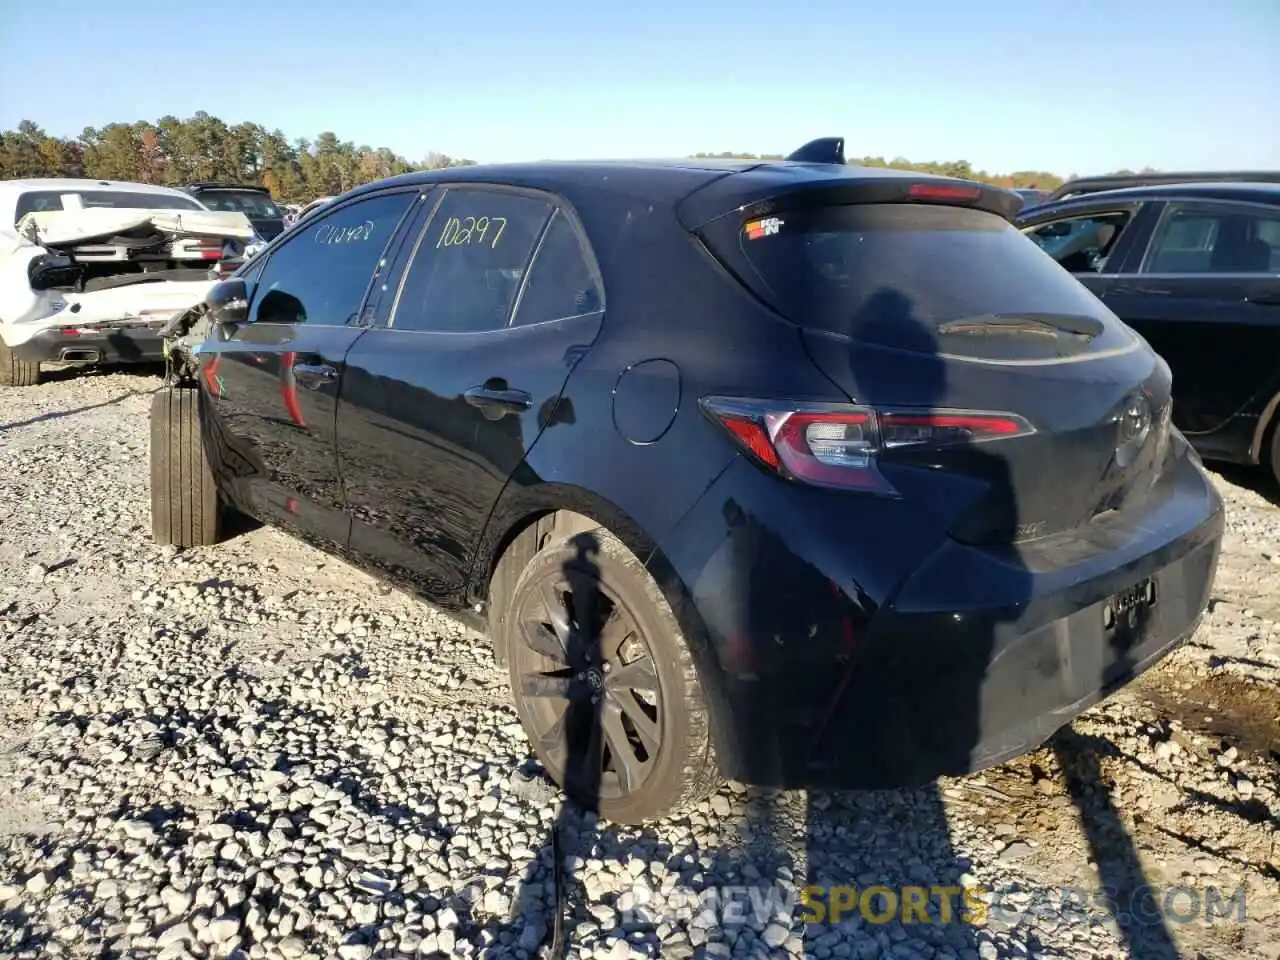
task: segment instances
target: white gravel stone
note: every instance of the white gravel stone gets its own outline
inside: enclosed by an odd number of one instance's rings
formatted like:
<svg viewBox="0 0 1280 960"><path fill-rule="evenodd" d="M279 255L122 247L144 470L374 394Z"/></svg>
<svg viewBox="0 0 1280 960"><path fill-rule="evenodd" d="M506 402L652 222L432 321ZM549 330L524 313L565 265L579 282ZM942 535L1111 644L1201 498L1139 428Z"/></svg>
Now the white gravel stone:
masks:
<svg viewBox="0 0 1280 960"><path fill-rule="evenodd" d="M158 548L149 541L147 436L150 375L97 372L0 393L0 865L0 954L27 960L29 942L58 957L138 956L213 957L533 956L551 927L550 827L560 813L559 794L528 768L530 751L487 640L340 562L269 528L250 529L211 549ZM1053 745L1000 767L924 790L845 794L757 791L732 783L695 811L637 831L571 816L568 861L586 894L584 921L569 923L574 957L792 957L963 960L1036 956L1126 956L1130 951L1114 920L1026 917L1009 929L847 919L837 926L802 926L780 905L736 928L697 910L665 911L663 898L815 877L837 885L1018 885L1038 892L1097 883L1096 864L1138 859L1151 883L1249 887L1249 921L1230 942L1232 957L1254 960L1280 940L1280 885L1264 866L1274 860L1280 770L1251 730L1269 730L1280 673L1280 512L1258 492L1214 475L1227 503L1227 531L1213 605L1196 637L1132 687L1109 698L1074 722L1102 778L1085 796L1108 801L1115 822L1098 821L1093 850ZM1213 924L1169 925L1183 955L1223 956Z"/></svg>
<svg viewBox="0 0 1280 960"><path fill-rule="evenodd" d="M28 893L39 895L47 890L51 886L51 881L49 875L46 871L38 871L26 880L25 887Z"/></svg>

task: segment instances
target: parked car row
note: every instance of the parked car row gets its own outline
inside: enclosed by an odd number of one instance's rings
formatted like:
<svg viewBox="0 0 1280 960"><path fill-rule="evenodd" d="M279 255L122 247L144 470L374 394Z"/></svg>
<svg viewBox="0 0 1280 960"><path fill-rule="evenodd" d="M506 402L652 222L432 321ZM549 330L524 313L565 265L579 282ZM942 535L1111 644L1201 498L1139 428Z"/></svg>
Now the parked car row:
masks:
<svg viewBox="0 0 1280 960"><path fill-rule="evenodd" d="M702 797L725 776L764 786L900 786L990 765L1038 746L1062 724L1157 661L1196 627L1214 578L1223 528L1222 504L1198 458L1173 422L1170 366L1069 272L1012 223L1024 205L1012 192L962 180L845 165L842 139L809 143L785 161L554 163L455 168L406 175L358 188L322 205L172 324L172 381L152 406L152 534L162 543L215 544L233 511L275 524L490 632L533 749L554 780L609 818L633 823L664 815ZM1181 253L1238 228L1177 228ZM1125 206L1134 222L1165 215Z"/></svg>

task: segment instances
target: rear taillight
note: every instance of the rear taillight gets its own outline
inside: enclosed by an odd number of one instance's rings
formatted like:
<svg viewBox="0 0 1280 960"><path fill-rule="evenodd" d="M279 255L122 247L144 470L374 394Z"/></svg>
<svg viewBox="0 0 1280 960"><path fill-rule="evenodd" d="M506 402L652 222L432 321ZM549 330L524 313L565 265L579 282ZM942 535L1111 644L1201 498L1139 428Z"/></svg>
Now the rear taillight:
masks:
<svg viewBox="0 0 1280 960"><path fill-rule="evenodd" d="M778 475L816 485L890 495L897 494L878 469L877 458L886 451L908 447L939 447L1018 437L1034 433L1034 428L1023 418L1014 414L944 409L877 408L842 404L803 404L715 396L701 398L701 408L730 434L759 464Z"/></svg>
<svg viewBox="0 0 1280 960"><path fill-rule="evenodd" d="M224 244L222 240L217 238L200 238L191 247L193 253L198 254L203 260L221 260L224 253Z"/></svg>

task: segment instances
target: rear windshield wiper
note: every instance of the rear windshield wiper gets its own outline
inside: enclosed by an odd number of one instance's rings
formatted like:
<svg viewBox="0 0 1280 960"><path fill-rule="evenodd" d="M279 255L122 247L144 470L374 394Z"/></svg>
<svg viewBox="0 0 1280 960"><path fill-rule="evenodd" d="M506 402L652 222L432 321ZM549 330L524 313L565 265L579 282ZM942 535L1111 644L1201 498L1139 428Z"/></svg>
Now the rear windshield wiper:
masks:
<svg viewBox="0 0 1280 960"><path fill-rule="evenodd" d="M1025 334L1055 338L1065 333L1089 342L1104 332L1105 328L1100 320L1084 315L1062 314L1020 314L989 314L949 321L938 326L937 330L940 335L982 335Z"/></svg>

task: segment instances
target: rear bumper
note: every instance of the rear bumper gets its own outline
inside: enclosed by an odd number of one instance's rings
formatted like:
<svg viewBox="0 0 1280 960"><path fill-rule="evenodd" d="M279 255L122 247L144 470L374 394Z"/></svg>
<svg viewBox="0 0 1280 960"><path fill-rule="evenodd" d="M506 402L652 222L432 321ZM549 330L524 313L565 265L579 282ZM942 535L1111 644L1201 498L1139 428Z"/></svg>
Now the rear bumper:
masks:
<svg viewBox="0 0 1280 960"><path fill-rule="evenodd" d="M1020 608L984 608L948 613L885 611L878 617L864 657L849 673L849 682L810 757L805 779L812 785L904 786L983 769L1036 749L1073 718L1148 669L1194 632L1207 602L1216 569L1223 525L1220 511L1200 526L1129 564L1080 583L1049 592L1037 592L1029 579L1032 599ZM1151 583L1157 601L1116 617L1114 599L1136 585L1143 587Z"/></svg>
<svg viewBox="0 0 1280 960"><path fill-rule="evenodd" d="M735 542L700 570L692 594L708 639L702 674L715 703L717 746L727 776L766 787L901 788L987 767L1035 749L1071 719L1157 662L1195 630L1212 588L1224 524L1221 500L1202 470L1183 458L1159 504L1145 513L1019 551L979 549L940 537L924 548L904 577L878 583L875 576L918 549L919 515L906 504L873 504L848 498L789 497L781 510L776 491L756 491L755 472L730 470L712 490L717 514L726 500L735 505L739 529L720 534ZM1151 582L1156 600L1107 623L1106 610L1115 597ZM771 515L781 521L766 528L756 517ZM692 523L705 540L709 521ZM773 502L754 511L757 494Z"/></svg>
<svg viewBox="0 0 1280 960"><path fill-rule="evenodd" d="M157 362L163 360L163 343L159 326L79 328L82 332L69 336L60 329L49 329L36 334L23 343L12 348L14 353L23 360L43 362L134 363Z"/></svg>

